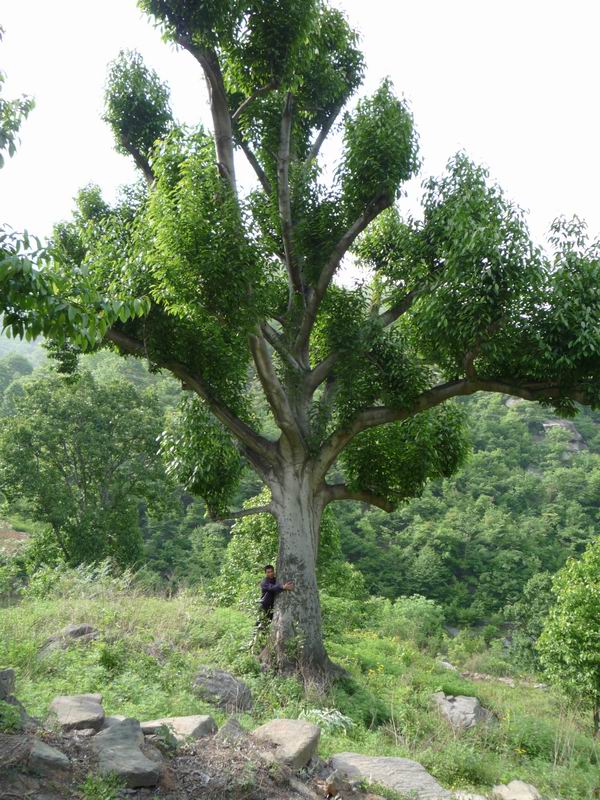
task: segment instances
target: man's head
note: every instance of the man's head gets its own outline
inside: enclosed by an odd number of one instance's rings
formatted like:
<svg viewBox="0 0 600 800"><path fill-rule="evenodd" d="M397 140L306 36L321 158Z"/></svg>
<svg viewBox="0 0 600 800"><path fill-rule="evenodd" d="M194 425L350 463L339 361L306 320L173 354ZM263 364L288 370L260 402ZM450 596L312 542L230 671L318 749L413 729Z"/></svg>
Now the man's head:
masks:
<svg viewBox="0 0 600 800"><path fill-rule="evenodd" d="M269 564L264 567L265 574L267 579L273 579L275 576L275 570L273 565Z"/></svg>

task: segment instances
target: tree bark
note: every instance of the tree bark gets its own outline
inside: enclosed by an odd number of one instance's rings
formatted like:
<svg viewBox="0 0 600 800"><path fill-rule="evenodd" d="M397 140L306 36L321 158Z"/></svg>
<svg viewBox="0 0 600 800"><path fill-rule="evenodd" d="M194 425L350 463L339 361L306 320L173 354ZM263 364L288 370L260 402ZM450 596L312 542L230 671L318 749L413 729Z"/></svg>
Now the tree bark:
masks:
<svg viewBox="0 0 600 800"><path fill-rule="evenodd" d="M316 563L318 554L320 526L324 499L313 489L310 471L306 466L287 465L272 488L272 512L277 520L279 531L279 551L277 563L277 577L279 582L294 581L294 590L280 593L276 600L270 642L264 656L277 669L284 672L299 672L306 681L322 683L327 681L334 668L327 655L322 636L320 600L316 577Z"/></svg>

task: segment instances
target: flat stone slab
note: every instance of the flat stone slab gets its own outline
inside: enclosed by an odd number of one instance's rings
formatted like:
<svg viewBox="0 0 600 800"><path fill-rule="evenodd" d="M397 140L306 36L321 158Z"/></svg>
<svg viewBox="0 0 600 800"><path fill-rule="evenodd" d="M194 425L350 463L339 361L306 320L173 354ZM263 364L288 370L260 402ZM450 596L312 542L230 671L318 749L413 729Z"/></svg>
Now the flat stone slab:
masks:
<svg viewBox="0 0 600 800"><path fill-rule="evenodd" d="M52 701L49 711L49 722L56 721L61 728L65 731L87 729L100 730L103 726L105 715L102 706L102 696L98 694L82 694L69 696L58 696Z"/></svg>
<svg viewBox="0 0 600 800"><path fill-rule="evenodd" d="M514 780L506 785L498 785L493 788L491 797L495 800L543 800L537 789L532 785L519 780Z"/></svg>
<svg viewBox="0 0 600 800"><path fill-rule="evenodd" d="M440 712L456 730L466 730L481 724L493 724L496 720L494 716L489 710L484 708L476 697L447 695L442 692L438 692L433 695L433 699Z"/></svg>
<svg viewBox="0 0 600 800"><path fill-rule="evenodd" d="M44 776L49 776L56 772L67 772L71 766L69 759L66 755L56 748L52 747L41 741L36 739L33 743L28 762L28 766L34 773Z"/></svg>
<svg viewBox="0 0 600 800"><path fill-rule="evenodd" d="M141 729L144 735L151 735L159 732L161 727L167 727L173 734L178 741L184 741L189 738L197 739L215 734L217 731L217 726L213 718L209 715L194 715L190 716L166 717L141 723Z"/></svg>
<svg viewBox="0 0 600 800"><path fill-rule="evenodd" d="M412 792L417 800L448 800L452 797L451 793L443 788L425 769L422 765L414 761L397 757L380 757L368 756L355 753L341 753L333 756L331 760L332 767L343 775L351 779L364 779L372 783L380 784L400 793L408 794Z"/></svg>
<svg viewBox="0 0 600 800"><path fill-rule="evenodd" d="M253 731L253 735L256 739L273 743L276 747L275 757L293 769L299 769L307 765L317 750L320 737L320 730L318 726L304 720L282 719L276 719L265 724Z"/></svg>
<svg viewBox="0 0 600 800"><path fill-rule="evenodd" d="M196 675L193 684L193 691L203 699L212 704L231 712L250 710L253 706L253 700L251 690L245 683L226 671L210 667L201 667Z"/></svg>
<svg viewBox="0 0 600 800"><path fill-rule="evenodd" d="M91 744L98 756L98 769L101 774L107 774L116 773L126 784L128 788L154 787L160 780L161 766L158 760L151 760L140 750L144 743L144 738L139 721L132 719L125 719L101 731L91 740Z"/></svg>

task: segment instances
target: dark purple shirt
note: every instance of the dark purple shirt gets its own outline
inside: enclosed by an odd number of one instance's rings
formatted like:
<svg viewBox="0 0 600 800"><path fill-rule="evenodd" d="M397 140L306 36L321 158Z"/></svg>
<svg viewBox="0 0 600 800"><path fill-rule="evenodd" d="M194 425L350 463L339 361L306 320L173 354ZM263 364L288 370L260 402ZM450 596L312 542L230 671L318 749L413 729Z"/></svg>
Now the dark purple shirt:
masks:
<svg viewBox="0 0 600 800"><path fill-rule="evenodd" d="M273 607L276 595L283 591L283 586L274 577L273 579L265 578L260 585L262 595L261 598L260 603L264 611L268 611Z"/></svg>

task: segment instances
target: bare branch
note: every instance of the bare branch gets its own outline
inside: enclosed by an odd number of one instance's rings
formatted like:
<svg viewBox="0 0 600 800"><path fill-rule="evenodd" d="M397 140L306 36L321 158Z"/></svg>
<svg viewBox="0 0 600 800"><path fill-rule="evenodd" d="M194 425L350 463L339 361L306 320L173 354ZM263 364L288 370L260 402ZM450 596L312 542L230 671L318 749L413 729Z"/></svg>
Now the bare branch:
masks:
<svg viewBox="0 0 600 800"><path fill-rule="evenodd" d="M232 115L232 122L236 122L250 104L260 96L278 88L279 82L274 80L254 91L250 96L245 99Z"/></svg>
<svg viewBox="0 0 600 800"><path fill-rule="evenodd" d="M286 264L292 292L303 293L302 281L298 267L294 257L293 246L293 227L291 209L289 178L289 172L290 158L293 99L291 92L287 92L281 124L280 141L277 162L278 184L278 204L282 230L282 235Z"/></svg>
<svg viewBox="0 0 600 800"><path fill-rule="evenodd" d="M343 107L345 101L342 101L334 108L317 136L305 161L306 166L311 164L317 157L323 144L324 143L340 112Z"/></svg>
<svg viewBox="0 0 600 800"><path fill-rule="evenodd" d="M386 196L382 196L372 202L368 209L362 214L344 234L334 248L318 279L315 289L311 292L294 348L298 352L304 352L308 344L309 339L320 305L332 279L342 259L359 235L383 210L391 205L391 199Z"/></svg>
<svg viewBox="0 0 600 800"><path fill-rule="evenodd" d="M392 512L396 507L392 502L381 496L366 490L352 490L345 484L327 484L323 493L325 498L325 505L332 501L347 500L352 500L367 503L378 507L388 512Z"/></svg>
<svg viewBox="0 0 600 800"><path fill-rule="evenodd" d="M263 437L233 413L230 409L215 398L206 383L198 376L194 374L183 364L173 361L156 362L156 365L169 371L197 393L207 404L214 415L226 428L252 452L258 454L270 464L276 463L276 447L274 443ZM148 357L144 343L137 340L118 330L113 327L106 333L106 339L112 342L123 352L138 356Z"/></svg>
<svg viewBox="0 0 600 800"><path fill-rule="evenodd" d="M260 329L249 337L251 351L258 376L278 426L292 445L300 445L305 447L302 435L290 406L287 396L276 373L263 336Z"/></svg>
<svg viewBox="0 0 600 800"><path fill-rule="evenodd" d="M264 505L232 512L227 512L223 515L211 516L212 521L226 521L264 513L269 513L273 514L272 506L270 505Z"/></svg>

